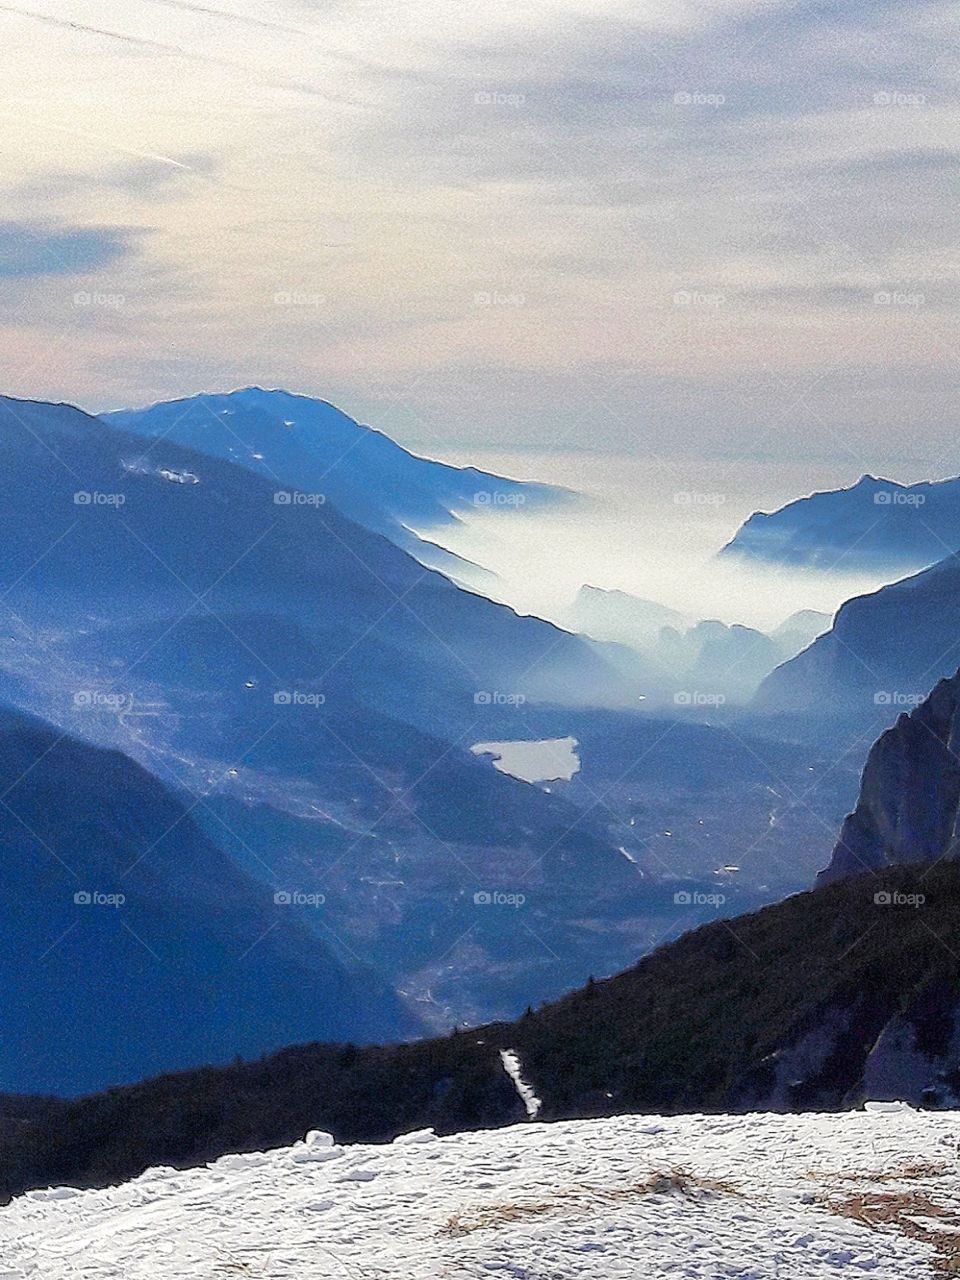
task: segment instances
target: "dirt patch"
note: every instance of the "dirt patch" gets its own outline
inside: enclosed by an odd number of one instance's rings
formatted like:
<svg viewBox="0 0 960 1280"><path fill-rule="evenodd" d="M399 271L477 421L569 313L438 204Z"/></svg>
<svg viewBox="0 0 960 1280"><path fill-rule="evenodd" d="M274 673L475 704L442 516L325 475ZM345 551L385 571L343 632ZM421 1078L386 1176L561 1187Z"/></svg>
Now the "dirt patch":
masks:
<svg viewBox="0 0 960 1280"><path fill-rule="evenodd" d="M955 1213L937 1204L919 1190L912 1191L862 1192L841 1201L828 1199L823 1202L830 1210L874 1230L893 1227L908 1238L922 1241L932 1246L936 1252L934 1265L941 1275L960 1275L960 1220Z"/></svg>
<svg viewBox="0 0 960 1280"><path fill-rule="evenodd" d="M450 1216L438 1234L450 1238L462 1237L477 1231L524 1219L538 1217L566 1207L586 1211L604 1203L619 1203L643 1196L674 1194L693 1196L700 1194L740 1195L739 1191L730 1183L698 1176L683 1170L650 1173L644 1180L624 1186L599 1188L587 1187L559 1191L541 1200L501 1203L458 1212Z"/></svg>

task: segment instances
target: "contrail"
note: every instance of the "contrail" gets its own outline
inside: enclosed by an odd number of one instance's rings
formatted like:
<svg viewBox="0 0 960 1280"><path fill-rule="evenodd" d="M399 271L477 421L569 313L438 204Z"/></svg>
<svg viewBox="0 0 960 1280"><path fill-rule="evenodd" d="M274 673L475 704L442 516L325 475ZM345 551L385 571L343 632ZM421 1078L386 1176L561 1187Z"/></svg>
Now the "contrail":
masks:
<svg viewBox="0 0 960 1280"><path fill-rule="evenodd" d="M192 60L241 72L248 77L256 77L265 85L320 98L332 103L356 107L369 105L359 100L342 95L329 93L312 85L297 81L264 79L259 71L243 64L186 49L146 37L133 36L38 12L10 4L0 3L0 11L33 20L62 29L92 34Z"/></svg>
<svg viewBox="0 0 960 1280"><path fill-rule="evenodd" d="M18 113L0 113L0 120L16 121L28 125L32 128L52 131L106 146L110 149L122 154L163 164L189 172L195 172L192 166L167 156L124 146L110 141L99 135L54 124L48 122L29 119Z"/></svg>
<svg viewBox="0 0 960 1280"><path fill-rule="evenodd" d="M185 0L148 0L148 2L180 10L223 19L268 30L273 30L302 37L311 38L311 33L296 27L264 19L215 8Z"/></svg>

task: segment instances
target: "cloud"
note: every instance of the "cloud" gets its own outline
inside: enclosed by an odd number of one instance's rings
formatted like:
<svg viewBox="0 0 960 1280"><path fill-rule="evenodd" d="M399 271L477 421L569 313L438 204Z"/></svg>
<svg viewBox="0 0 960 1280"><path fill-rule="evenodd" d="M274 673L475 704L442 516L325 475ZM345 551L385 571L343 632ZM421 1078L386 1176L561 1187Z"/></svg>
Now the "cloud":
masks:
<svg viewBox="0 0 960 1280"><path fill-rule="evenodd" d="M132 233L128 230L106 227L87 227L58 225L41 222L0 221L0 280L26 280L54 276L86 275L112 265L133 252Z"/></svg>

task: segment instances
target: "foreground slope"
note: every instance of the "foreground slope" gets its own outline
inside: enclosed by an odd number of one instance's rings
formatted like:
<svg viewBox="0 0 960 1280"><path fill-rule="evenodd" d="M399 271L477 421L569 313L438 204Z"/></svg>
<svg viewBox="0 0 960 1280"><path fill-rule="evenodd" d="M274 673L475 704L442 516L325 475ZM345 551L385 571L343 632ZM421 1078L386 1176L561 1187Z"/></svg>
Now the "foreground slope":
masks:
<svg viewBox="0 0 960 1280"><path fill-rule="evenodd" d="M653 1111L816 1110L852 1107L866 1098L902 1098L948 1108L960 1094L960 957L953 942L960 932L960 867L946 863L932 870L898 869L835 883L747 916L701 927L640 961L634 969L586 988L519 1020L398 1046L305 1045L253 1063L174 1075L49 1108L39 1119L24 1122L0 1151L0 1188L8 1194L54 1182L101 1183L135 1175L153 1164L190 1165L230 1151L288 1143L316 1124L343 1141L384 1141L409 1128L432 1126L444 1132L513 1123L526 1113L500 1054L514 1050L546 1120Z"/></svg>
<svg viewBox="0 0 960 1280"><path fill-rule="evenodd" d="M81 1193L35 1192L0 1210L0 1246L8 1278L62 1280L82 1274L86 1280L185 1280L230 1273L325 1280L506 1276L524 1280L718 1280L823 1280L867 1274L875 1280L925 1280L954 1271L959 1256L960 1192L955 1164L960 1122L955 1114L934 1116L897 1109L835 1116L643 1117L550 1125L533 1124L440 1140L416 1132L387 1147L336 1147L324 1133L268 1154L232 1156L186 1174L158 1168L122 1188Z"/></svg>
<svg viewBox="0 0 960 1280"><path fill-rule="evenodd" d="M10 710L0 709L0 991L0 1086L2 1090L75 1093L140 1078L147 1073L268 1050L305 1035L376 1039L415 1031L416 1023L382 982L366 971L350 971L299 920L202 835L184 806L153 777L119 753L96 749Z"/></svg>

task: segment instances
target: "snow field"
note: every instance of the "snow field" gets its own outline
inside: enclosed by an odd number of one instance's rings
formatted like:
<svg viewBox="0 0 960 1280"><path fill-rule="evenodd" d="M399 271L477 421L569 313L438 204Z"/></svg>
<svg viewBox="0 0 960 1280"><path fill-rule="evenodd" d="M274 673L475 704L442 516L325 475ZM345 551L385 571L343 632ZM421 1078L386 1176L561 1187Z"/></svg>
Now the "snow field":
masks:
<svg viewBox="0 0 960 1280"><path fill-rule="evenodd" d="M841 1115L629 1117L514 1127L437 1139L430 1132L405 1135L389 1145L341 1147L318 1131L288 1149L229 1156L194 1170L153 1169L124 1186L94 1192L57 1189L27 1193L0 1211L0 1280L207 1280L219 1276L267 1277L271 1280L477 1280L825 1280L830 1277L912 1280L946 1274L954 1233L960 1243L960 1180L957 1171L960 1114L879 1108Z"/></svg>

